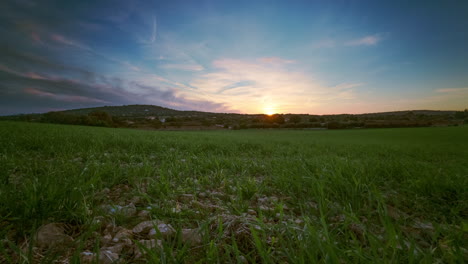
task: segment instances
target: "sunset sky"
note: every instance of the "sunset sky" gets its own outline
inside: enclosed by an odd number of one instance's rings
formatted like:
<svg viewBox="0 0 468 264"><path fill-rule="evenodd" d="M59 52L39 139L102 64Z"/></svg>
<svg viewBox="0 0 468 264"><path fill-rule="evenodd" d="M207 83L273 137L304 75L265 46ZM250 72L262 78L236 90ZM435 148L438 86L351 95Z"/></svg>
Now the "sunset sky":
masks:
<svg viewBox="0 0 468 264"><path fill-rule="evenodd" d="M2 0L0 6L0 115L38 112L109 105L152 104L182 110L196 110L216 112L258 113L304 113L315 114L360 113L415 109L458 110L468 108L468 1L196 1L137 1L131 0L94 1Z"/></svg>

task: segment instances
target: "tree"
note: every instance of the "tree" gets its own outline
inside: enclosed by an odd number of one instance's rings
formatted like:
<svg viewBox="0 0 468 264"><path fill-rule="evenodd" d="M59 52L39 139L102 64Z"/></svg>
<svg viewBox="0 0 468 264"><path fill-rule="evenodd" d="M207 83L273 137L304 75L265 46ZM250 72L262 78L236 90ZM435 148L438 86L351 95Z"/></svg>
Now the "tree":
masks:
<svg viewBox="0 0 468 264"><path fill-rule="evenodd" d="M301 116L297 115L292 115L289 120L289 122L295 123L296 124L301 122Z"/></svg>
<svg viewBox="0 0 468 264"><path fill-rule="evenodd" d="M88 115L90 118L93 126L94 125L101 126L105 126L109 127L113 126L113 121L112 116L108 113L104 111L94 111L88 114Z"/></svg>
<svg viewBox="0 0 468 264"><path fill-rule="evenodd" d="M283 124L285 123L285 119L284 119L283 115L277 114L273 114L275 115L267 116L267 122L270 123Z"/></svg>

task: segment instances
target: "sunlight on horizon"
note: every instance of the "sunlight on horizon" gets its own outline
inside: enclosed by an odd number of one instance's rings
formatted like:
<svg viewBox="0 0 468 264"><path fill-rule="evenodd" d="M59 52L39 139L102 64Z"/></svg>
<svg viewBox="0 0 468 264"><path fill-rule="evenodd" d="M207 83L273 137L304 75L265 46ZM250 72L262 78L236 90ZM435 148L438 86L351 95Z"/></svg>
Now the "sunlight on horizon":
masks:
<svg viewBox="0 0 468 264"><path fill-rule="evenodd" d="M263 113L270 116L278 112L276 108L272 106L266 106L265 108L264 106Z"/></svg>

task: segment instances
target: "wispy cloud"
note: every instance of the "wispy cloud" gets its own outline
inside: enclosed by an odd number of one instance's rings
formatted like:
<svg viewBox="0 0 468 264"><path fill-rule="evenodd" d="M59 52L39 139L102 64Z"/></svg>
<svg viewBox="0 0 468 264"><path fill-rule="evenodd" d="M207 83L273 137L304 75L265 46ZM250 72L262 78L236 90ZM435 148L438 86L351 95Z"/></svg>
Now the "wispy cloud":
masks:
<svg viewBox="0 0 468 264"><path fill-rule="evenodd" d="M178 70L185 71L200 71L204 70L204 67L202 65L196 64L165 64L160 66L161 68L168 69Z"/></svg>
<svg viewBox="0 0 468 264"><path fill-rule="evenodd" d="M373 34L375 35L371 35L365 36L361 38L354 39L346 42L345 45L350 46L373 46L379 43L382 39L382 37L378 34Z"/></svg>
<svg viewBox="0 0 468 264"><path fill-rule="evenodd" d="M262 57L264 58L259 58L258 61L262 63L271 64L281 65L286 64L295 63L295 61L294 60L290 60L284 59L277 57Z"/></svg>
<svg viewBox="0 0 468 264"><path fill-rule="evenodd" d="M342 90L349 89L357 87L362 86L365 84L363 83L343 83L339 84L331 88L338 90Z"/></svg>
<svg viewBox="0 0 468 264"><path fill-rule="evenodd" d="M91 50L91 48L83 44L76 41L70 39L62 35L55 33L53 34L51 34L50 37L53 41L66 45L74 47L85 50Z"/></svg>
<svg viewBox="0 0 468 264"><path fill-rule="evenodd" d="M28 111L33 112L52 107L64 109L110 105L133 104L152 104L184 110L218 111L223 112L232 112L236 109L228 107L221 102L215 102L206 98L189 98L180 90L186 88L182 83L175 82L163 77L143 71L136 71L127 76L109 76L84 70L74 66L56 63L47 59L20 52L11 47L2 47L0 54L5 60L0 64L0 77L2 81L0 85L0 112L7 113L14 113L20 111L15 109L33 109Z"/></svg>
<svg viewBox="0 0 468 264"><path fill-rule="evenodd" d="M441 93L452 93L450 94L457 93L461 93L468 92L468 87L466 88L451 88L437 89L436 92ZM467 99L468 101L468 98Z"/></svg>
<svg viewBox="0 0 468 264"><path fill-rule="evenodd" d="M25 93L35 95L42 97L46 97L59 101L69 102L84 103L108 103L110 102L94 98L84 96L76 95L56 94L44 91L34 88L27 88L23 90Z"/></svg>
<svg viewBox="0 0 468 264"><path fill-rule="evenodd" d="M151 37L150 42L153 43L157 40L156 39L157 25L156 18L157 17L153 16L153 28Z"/></svg>

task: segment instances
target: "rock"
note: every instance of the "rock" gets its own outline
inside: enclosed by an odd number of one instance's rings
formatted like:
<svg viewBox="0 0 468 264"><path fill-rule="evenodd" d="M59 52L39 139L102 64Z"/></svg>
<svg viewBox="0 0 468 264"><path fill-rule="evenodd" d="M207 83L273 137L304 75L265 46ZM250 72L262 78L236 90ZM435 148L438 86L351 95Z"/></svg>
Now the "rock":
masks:
<svg viewBox="0 0 468 264"><path fill-rule="evenodd" d="M294 222L298 225L301 225L305 222L304 221L298 218L297 219L296 218Z"/></svg>
<svg viewBox="0 0 468 264"><path fill-rule="evenodd" d="M112 240L112 236L109 234L107 234L102 237L101 238L101 243L102 245L106 245L110 243Z"/></svg>
<svg viewBox="0 0 468 264"><path fill-rule="evenodd" d="M132 231L124 228L122 228L114 235L114 239L112 240L115 242L117 242L121 240L121 239L132 238L133 236L133 235ZM116 241L113 240L118 240Z"/></svg>
<svg viewBox="0 0 468 264"><path fill-rule="evenodd" d="M261 205L260 207L259 205L259 209L263 211L274 211L274 209L266 206Z"/></svg>
<svg viewBox="0 0 468 264"><path fill-rule="evenodd" d="M117 263L119 259L119 255L107 249L103 249L100 251L99 258L99 263L102 264L108 264ZM80 253L80 263L84 264L88 264L95 263L96 258L96 254L89 251L85 251L85 252Z"/></svg>
<svg viewBox="0 0 468 264"><path fill-rule="evenodd" d="M256 211L252 209L248 209L247 213L250 215L255 216L257 215L257 212Z"/></svg>
<svg viewBox="0 0 468 264"><path fill-rule="evenodd" d="M224 210L223 208L213 204L204 204L198 201L193 200L192 202L191 200L191 205L194 207L201 209L206 210L213 212L217 210Z"/></svg>
<svg viewBox="0 0 468 264"><path fill-rule="evenodd" d="M136 214L137 210L134 204L132 203L131 203L126 206L122 207L121 212L123 215L128 216L134 216L132 215Z"/></svg>
<svg viewBox="0 0 468 264"><path fill-rule="evenodd" d="M180 201L189 202L194 199L194 195L190 194L183 194L179 196L179 199Z"/></svg>
<svg viewBox="0 0 468 264"><path fill-rule="evenodd" d="M170 224L166 224L162 223L160 224L157 225L157 226L158 231L156 229L155 228L151 228L148 233L148 236L152 237L153 236L158 235L158 233L159 230L159 232L163 238L167 238L173 236L171 235L175 234L175 230Z"/></svg>
<svg viewBox="0 0 468 264"><path fill-rule="evenodd" d="M245 256L241 255L236 259L238 259L238 263L248 263L247 258L246 260Z"/></svg>
<svg viewBox="0 0 468 264"><path fill-rule="evenodd" d="M199 230L195 229L182 229L182 238L183 242L192 245L200 245L202 242L202 238L199 232Z"/></svg>
<svg viewBox="0 0 468 264"><path fill-rule="evenodd" d="M220 192L216 191L212 191L211 194L211 196L221 199L225 199L226 195L225 193Z"/></svg>
<svg viewBox="0 0 468 264"><path fill-rule="evenodd" d="M112 214L121 214L128 217L133 216L136 212L137 211L135 205L132 203L129 204L125 206L117 205L102 205L101 208L105 213Z"/></svg>
<svg viewBox="0 0 468 264"><path fill-rule="evenodd" d="M134 196L130 201L130 203L135 204L140 204L142 199L140 199L142 198L138 196Z"/></svg>
<svg viewBox="0 0 468 264"><path fill-rule="evenodd" d="M413 226L414 228L419 229L428 230L433 231L434 229L433 225L431 224L433 223L428 222L424 222L416 221L414 225Z"/></svg>
<svg viewBox="0 0 468 264"><path fill-rule="evenodd" d="M162 248L162 241L160 240L153 239L149 240L139 240L137 244L134 248L134 253L135 259L142 257L145 251L145 249L149 250L157 247Z"/></svg>
<svg viewBox="0 0 468 264"><path fill-rule="evenodd" d="M357 238L362 242L366 241L365 240L365 232L364 228L360 225L355 223L351 223L348 227L350 231L352 231Z"/></svg>
<svg viewBox="0 0 468 264"><path fill-rule="evenodd" d="M116 253L112 252L108 250L101 250L100 252L99 259L99 263L102 264L109 264L116 263L119 259L119 255Z"/></svg>
<svg viewBox="0 0 468 264"><path fill-rule="evenodd" d="M389 205L387 205L387 215L391 218L395 220L405 219L409 217L409 215L408 215L402 211L401 211L394 207Z"/></svg>
<svg viewBox="0 0 468 264"><path fill-rule="evenodd" d="M41 226L38 230L37 233L37 245L42 248L46 248L54 246L66 244L72 242L73 240L71 237L65 234L62 225L57 223L52 223Z"/></svg>
<svg viewBox="0 0 468 264"><path fill-rule="evenodd" d="M340 214L329 218L330 221L334 223L341 223L345 221L346 220L346 216L342 214Z"/></svg>
<svg viewBox="0 0 468 264"><path fill-rule="evenodd" d="M80 263L85 264L91 264L93 261L95 257L95 254L91 252L87 251L80 253Z"/></svg>
<svg viewBox="0 0 468 264"><path fill-rule="evenodd" d="M130 247L130 246L134 245L133 244L132 240L128 238L123 238L125 239L121 239L120 242L126 246Z"/></svg>
<svg viewBox="0 0 468 264"><path fill-rule="evenodd" d="M150 214L150 212L146 210L143 210L138 213L138 217L143 218L149 218Z"/></svg>
<svg viewBox="0 0 468 264"><path fill-rule="evenodd" d="M117 244L113 246L109 247L105 247L100 250L105 250L109 251L113 253L120 254L125 246L126 245L122 243L118 243L120 244Z"/></svg>
<svg viewBox="0 0 468 264"><path fill-rule="evenodd" d="M105 217L103 216L97 216L93 218L92 223L98 225L103 225L101 224L105 223Z"/></svg>
<svg viewBox="0 0 468 264"><path fill-rule="evenodd" d="M101 205L100 207L103 212L107 214L114 214L120 211L122 207L118 205L115 206L111 205Z"/></svg>
<svg viewBox="0 0 468 264"><path fill-rule="evenodd" d="M155 220L152 220L148 221L144 221L135 226L132 230L133 233L136 234L147 233L150 229L159 224L160 224L160 222Z"/></svg>

